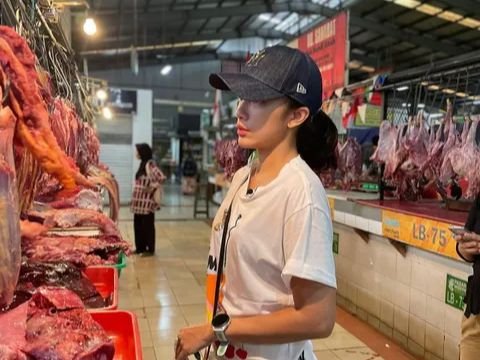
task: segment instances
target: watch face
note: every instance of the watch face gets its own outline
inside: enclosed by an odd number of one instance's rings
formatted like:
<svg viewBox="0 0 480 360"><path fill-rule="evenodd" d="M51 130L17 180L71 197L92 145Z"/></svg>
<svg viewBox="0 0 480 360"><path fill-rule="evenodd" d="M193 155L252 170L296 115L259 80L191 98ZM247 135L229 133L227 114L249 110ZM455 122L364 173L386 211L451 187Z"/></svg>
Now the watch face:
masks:
<svg viewBox="0 0 480 360"><path fill-rule="evenodd" d="M230 318L229 317L227 314L219 314L215 316L212 321L212 326L215 327L219 327L223 325L228 322Z"/></svg>

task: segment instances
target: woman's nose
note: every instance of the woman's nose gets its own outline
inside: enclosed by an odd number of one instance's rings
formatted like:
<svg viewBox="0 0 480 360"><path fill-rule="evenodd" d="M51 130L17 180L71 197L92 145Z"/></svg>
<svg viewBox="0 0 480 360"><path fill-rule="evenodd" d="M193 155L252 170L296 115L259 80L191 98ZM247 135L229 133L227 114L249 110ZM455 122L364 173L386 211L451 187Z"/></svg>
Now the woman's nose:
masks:
<svg viewBox="0 0 480 360"><path fill-rule="evenodd" d="M237 106L236 113L237 118L242 119L246 119L247 117L247 102L243 100L240 99L238 102Z"/></svg>

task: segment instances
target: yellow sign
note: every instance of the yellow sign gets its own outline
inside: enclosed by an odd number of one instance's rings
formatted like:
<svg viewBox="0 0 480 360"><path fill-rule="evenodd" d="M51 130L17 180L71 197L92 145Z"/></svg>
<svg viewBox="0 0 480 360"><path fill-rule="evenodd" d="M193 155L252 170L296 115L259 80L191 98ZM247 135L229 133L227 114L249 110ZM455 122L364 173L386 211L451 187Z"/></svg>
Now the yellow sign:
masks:
<svg viewBox="0 0 480 360"><path fill-rule="evenodd" d="M457 259L459 258L456 252L456 243L449 229L451 225L446 223L425 218L403 214L386 210L382 212L383 220L382 222L383 236L395 240L445 256Z"/></svg>

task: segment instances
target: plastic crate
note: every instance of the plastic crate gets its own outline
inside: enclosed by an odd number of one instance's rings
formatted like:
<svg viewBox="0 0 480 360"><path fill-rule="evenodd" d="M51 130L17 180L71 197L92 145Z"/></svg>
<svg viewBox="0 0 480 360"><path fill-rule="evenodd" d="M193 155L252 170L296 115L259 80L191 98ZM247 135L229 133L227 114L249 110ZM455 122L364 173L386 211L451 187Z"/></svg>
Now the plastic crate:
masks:
<svg viewBox="0 0 480 360"><path fill-rule="evenodd" d="M114 341L115 351L114 360L143 360L142 348L138 323L135 315L131 312L114 310L114 311L95 312L91 313L92 318L99 323L104 329L109 337Z"/></svg>
<svg viewBox="0 0 480 360"><path fill-rule="evenodd" d="M84 270L84 274L90 279L96 288L99 293L105 298L110 300L108 306L101 308L88 309L90 312L95 311L114 310L118 308L118 269L111 267L89 267Z"/></svg>

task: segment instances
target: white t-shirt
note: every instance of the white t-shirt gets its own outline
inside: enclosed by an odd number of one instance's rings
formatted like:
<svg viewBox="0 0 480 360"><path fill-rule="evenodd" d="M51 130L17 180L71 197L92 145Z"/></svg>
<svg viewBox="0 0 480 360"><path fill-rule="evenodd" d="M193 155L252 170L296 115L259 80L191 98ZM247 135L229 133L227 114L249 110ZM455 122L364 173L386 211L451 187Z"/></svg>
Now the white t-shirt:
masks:
<svg viewBox="0 0 480 360"><path fill-rule="evenodd" d="M277 177L267 185L258 188L251 194L247 194L249 166L240 169L235 175L228 193L214 220L209 254L207 284L207 308L210 317L213 310L216 276L223 229L223 217L234 196L226 247L226 259L223 272L224 278L220 300L224 310L232 317L268 314L294 305L290 284L291 277L296 277L311 280L336 288L335 268L332 247L333 232L328 200L324 189L318 177L302 159L298 156L285 165ZM316 359L310 340L292 343L275 345L232 344L226 359L251 360L309 360Z"/></svg>

